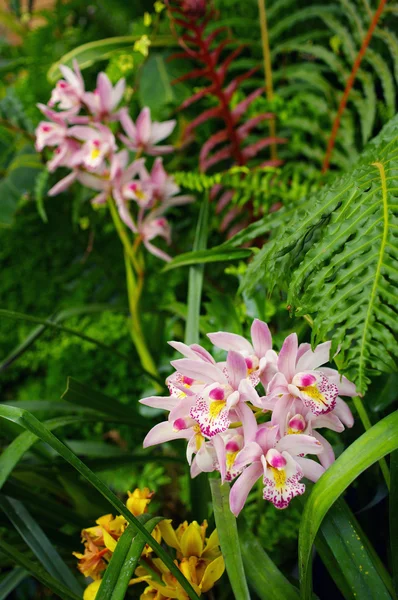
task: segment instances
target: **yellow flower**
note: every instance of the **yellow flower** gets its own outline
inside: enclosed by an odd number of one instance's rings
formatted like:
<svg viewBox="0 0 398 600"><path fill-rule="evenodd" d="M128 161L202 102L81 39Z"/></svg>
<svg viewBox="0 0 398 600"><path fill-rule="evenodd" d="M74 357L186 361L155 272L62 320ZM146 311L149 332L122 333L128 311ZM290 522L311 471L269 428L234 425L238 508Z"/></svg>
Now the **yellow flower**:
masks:
<svg viewBox="0 0 398 600"><path fill-rule="evenodd" d="M147 512L147 507L153 497L154 493L149 490L149 488L145 488L141 490L137 487L132 494L129 490L128 495L129 497L126 503L127 508L131 511L135 517L139 516Z"/></svg>
<svg viewBox="0 0 398 600"><path fill-rule="evenodd" d="M101 584L101 580L100 579L95 581L88 585L88 586L85 590L83 596L83 600L95 600L98 591Z"/></svg>
<svg viewBox="0 0 398 600"><path fill-rule="evenodd" d="M177 550L177 557L176 564L184 575L191 583L198 595L207 592L223 574L225 567L219 546L217 531L213 531L209 538L206 538L207 521L200 525L195 521L189 524L185 522L174 531L170 520L163 520L158 526L167 545ZM141 596L141 600L167 600L172 599L187 600L188 596L172 574L159 559L152 559L151 564L162 577L163 585L145 576L145 570L141 567L134 573L138 578L130 583L147 580L148 586Z"/></svg>
<svg viewBox="0 0 398 600"><path fill-rule="evenodd" d="M177 549L177 558L194 556L208 559L217 558L220 554L217 530L213 531L209 538L205 538L208 525L206 519L200 526L195 520L190 524L186 521L179 526L175 531L171 524L171 520L163 520L159 525L162 536L167 545Z"/></svg>

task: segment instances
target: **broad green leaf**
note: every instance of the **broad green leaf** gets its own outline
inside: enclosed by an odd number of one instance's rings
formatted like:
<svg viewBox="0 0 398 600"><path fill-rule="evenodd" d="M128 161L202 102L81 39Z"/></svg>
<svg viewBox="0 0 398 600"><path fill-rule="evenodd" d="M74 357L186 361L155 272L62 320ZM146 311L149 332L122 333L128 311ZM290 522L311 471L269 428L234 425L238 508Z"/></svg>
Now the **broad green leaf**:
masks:
<svg viewBox="0 0 398 600"><path fill-rule="evenodd" d="M142 107L148 106L155 120L161 117L160 111L175 101L175 93L171 84L172 78L168 71L164 56L159 53L151 53L140 71L139 80L138 96Z"/></svg>
<svg viewBox="0 0 398 600"><path fill-rule="evenodd" d="M122 535L118 542L109 564L102 579L101 584L96 596L96 600L124 600L129 582L136 568L145 545L145 541L142 536L134 531L133 527L129 526ZM152 517L149 515L142 515L139 519L150 534L153 529L164 517Z"/></svg>
<svg viewBox="0 0 398 600"><path fill-rule="evenodd" d="M203 264L200 266L191 266L189 270L188 283L187 306L187 313L185 333L185 343L189 345L195 343L199 343L200 316L204 270ZM208 508L210 497L209 488L207 482L207 474L201 472L196 478L190 479L189 483L190 489L191 509L195 519L202 521L207 518ZM203 197L196 229L193 247L193 251L202 251L206 248L208 233L209 209L209 197L207 191Z"/></svg>
<svg viewBox="0 0 398 600"><path fill-rule="evenodd" d="M10 520L18 532L33 552L39 561L50 575L57 579L75 593L80 594L82 589L68 567L61 558L57 551L41 528L29 513L20 501L0 495L0 507Z"/></svg>
<svg viewBox="0 0 398 600"><path fill-rule="evenodd" d="M398 450L395 450L391 455L390 465L391 485L389 503L389 513L390 535L391 559L393 574L393 580L395 591L398 597Z"/></svg>
<svg viewBox="0 0 398 600"><path fill-rule="evenodd" d="M253 251L249 249L238 249L218 247L210 250L203 250L188 252L180 255L175 258L164 267L163 271L168 271L174 268L208 263L223 262L245 259L253 255Z"/></svg>
<svg viewBox="0 0 398 600"><path fill-rule="evenodd" d="M389 453L398 448L398 411L382 420L361 436L328 468L314 487L307 501L302 518L299 535L299 561L301 588L304 600L309 600L311 596L311 565L310 560L312 546L319 528L328 510L344 491L363 471Z"/></svg>
<svg viewBox="0 0 398 600"><path fill-rule="evenodd" d="M317 549L320 540L320 555L325 565L346 599L360 598L364 600L371 600L375 597L386 600L390 600L392 589L391 579L356 519L344 501L340 498L330 509L322 523L315 541ZM326 559L322 552L323 543L331 553L336 565Z"/></svg>
<svg viewBox="0 0 398 600"><path fill-rule="evenodd" d="M270 558L261 545L259 541L248 528L247 524L242 521L238 528L240 545L245 572L249 585L255 592L260 600L298 600L300 596L298 589L291 584Z"/></svg>
<svg viewBox="0 0 398 600"><path fill-rule="evenodd" d="M3 550L6 555L18 565L30 573L46 587L50 589L57 596L63 600L81 600L81 596L74 593L56 579L48 574L46 570L39 564L32 561L26 557L25 553L22 553L0 537L0 550Z"/></svg>
<svg viewBox="0 0 398 600"><path fill-rule="evenodd" d="M308 314L313 317L312 342L315 344L326 339L333 339L332 353L340 346L341 365L347 376L357 384L357 390L363 394L369 383L371 374L395 371L398 352L396 341L398 330L396 263L398 258L398 248L396 232L398 224L398 206L396 197L398 134L398 115L385 126L380 134L369 144L353 169L301 202L294 212L286 211L280 227L275 233L271 242L266 243L250 264L241 286L247 293L256 288L260 282L268 289L287 281L289 285L287 303L295 314L301 316Z"/></svg>
<svg viewBox="0 0 398 600"><path fill-rule="evenodd" d="M229 484L224 482L223 486L218 478L211 478L210 483L212 496L215 521L220 542L221 551L225 561L226 568L231 586L236 600L250 600L250 595L246 580L245 571L243 565L236 520L229 507Z"/></svg>
<svg viewBox="0 0 398 600"><path fill-rule="evenodd" d="M99 61L107 60L115 53L124 49L134 54L138 65L142 62L143 56L138 52L133 52L134 43L142 37L140 36L121 36L99 40L81 45L66 54L60 59L52 65L48 72L48 78L51 83L55 82L61 77L60 66L65 65L71 67L73 66L73 61L76 59L81 70L89 67ZM150 44L155 47L165 47L178 45L171 35L157 35L155 39Z"/></svg>
<svg viewBox="0 0 398 600"><path fill-rule="evenodd" d="M128 405L124 405L115 399L109 397L101 392L93 390L89 387L79 382L71 377L67 377L67 387L62 396L62 399L78 406L93 409L114 418L121 419L128 423L146 431L148 428L148 420L139 415L135 412Z"/></svg>
<svg viewBox="0 0 398 600"><path fill-rule="evenodd" d="M1 579L0 584L0 600L7 600L18 585L28 576L28 572L24 568L17 566L8 573Z"/></svg>
<svg viewBox="0 0 398 600"><path fill-rule="evenodd" d="M75 455L39 421L28 411L0 405L0 417L10 420L17 423L27 429L53 448L102 494L109 502L136 530L140 532L145 540L176 578L191 599L196 600L199 598L188 581L176 566L173 561L158 542L156 542L141 523L134 516L119 499L104 483L98 476L94 473Z"/></svg>

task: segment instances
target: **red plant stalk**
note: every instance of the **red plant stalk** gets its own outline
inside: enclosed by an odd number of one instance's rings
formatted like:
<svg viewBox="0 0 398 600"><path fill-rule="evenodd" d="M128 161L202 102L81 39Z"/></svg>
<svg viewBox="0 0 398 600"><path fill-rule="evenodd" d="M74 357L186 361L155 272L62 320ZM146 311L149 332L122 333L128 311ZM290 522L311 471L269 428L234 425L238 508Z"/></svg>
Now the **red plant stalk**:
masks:
<svg viewBox="0 0 398 600"><path fill-rule="evenodd" d="M363 40L362 45L354 62L352 70L349 77L334 121L325 156L322 168L322 174L326 173L329 169L331 156L335 143L342 115L345 109L349 95L355 80L357 72L360 66L375 29L382 13L387 0L381 0L371 22L368 30Z"/></svg>

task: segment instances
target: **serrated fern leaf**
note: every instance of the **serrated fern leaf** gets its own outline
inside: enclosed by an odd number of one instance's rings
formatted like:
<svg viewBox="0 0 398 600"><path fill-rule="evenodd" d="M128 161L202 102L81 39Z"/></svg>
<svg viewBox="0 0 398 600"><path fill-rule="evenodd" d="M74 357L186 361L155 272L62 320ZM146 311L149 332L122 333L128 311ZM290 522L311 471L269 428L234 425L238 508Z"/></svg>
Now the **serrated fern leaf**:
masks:
<svg viewBox="0 0 398 600"><path fill-rule="evenodd" d="M398 118L397 115L368 146L354 169L321 191L311 196L296 209L283 212L283 220L272 241L264 246L250 265L243 284L245 291L253 290L259 281L264 281L268 289L277 285L288 277L289 287L287 302L298 315L310 314L314 319L313 342L318 343L326 339L333 339L332 351L340 347L340 366L357 385L359 391L363 393L369 384L369 375L392 370L398 357L396 338L398 331L398 309L397 305L398 271Z"/></svg>

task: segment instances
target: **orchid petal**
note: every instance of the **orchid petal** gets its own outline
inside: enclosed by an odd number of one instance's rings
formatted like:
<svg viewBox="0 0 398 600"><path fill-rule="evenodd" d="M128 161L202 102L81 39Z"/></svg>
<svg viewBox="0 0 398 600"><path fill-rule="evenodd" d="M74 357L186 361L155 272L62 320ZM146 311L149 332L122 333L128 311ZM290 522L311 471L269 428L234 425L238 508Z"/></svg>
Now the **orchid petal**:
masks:
<svg viewBox="0 0 398 600"><path fill-rule="evenodd" d="M161 123L155 122L152 123L152 132L150 136L150 140L151 144L155 144L160 141L166 138L171 134L174 129L176 124L176 120L169 120Z"/></svg>
<svg viewBox="0 0 398 600"><path fill-rule="evenodd" d="M144 107L141 111L136 120L136 131L137 139L139 144L144 146L150 141L151 135L151 115L149 107Z"/></svg>
<svg viewBox="0 0 398 600"><path fill-rule="evenodd" d="M333 412L342 422L346 427L351 428L354 423L354 419L351 411L348 405L345 401L338 397L336 399L336 404Z"/></svg>
<svg viewBox="0 0 398 600"><path fill-rule="evenodd" d="M77 176L77 172L73 171L72 172L62 179L49 190L48 195L50 196L54 196L64 191L75 181Z"/></svg>
<svg viewBox="0 0 398 600"><path fill-rule="evenodd" d="M227 356L227 369L229 381L231 386L236 390L237 390L241 381L246 378L247 374L247 366L245 360L242 355L237 352L230 350Z"/></svg>
<svg viewBox="0 0 398 600"><path fill-rule="evenodd" d="M298 347L297 333L293 333L287 337L284 342L278 357L278 361L277 363L278 369L286 378L289 383L293 377L295 373L297 351Z"/></svg>
<svg viewBox="0 0 398 600"><path fill-rule="evenodd" d="M250 491L256 482L262 475L262 469L261 464L257 462L247 467L232 486L229 499L231 512L237 517L244 505Z"/></svg>
<svg viewBox="0 0 398 600"><path fill-rule="evenodd" d="M171 411L175 407L179 400L176 396L168 396L164 397L158 396L152 396L150 397L139 399L139 403L151 407Z"/></svg>
<svg viewBox="0 0 398 600"><path fill-rule="evenodd" d="M272 349L272 337L269 329L267 324L262 321L258 319L254 319L253 323L251 327L251 336L254 349L255 353L258 357L263 357L268 350Z"/></svg>
<svg viewBox="0 0 398 600"><path fill-rule="evenodd" d="M257 461L258 462L260 458L263 453L263 451L259 444L255 440L247 443L244 447L239 453L235 461L235 467L240 468Z"/></svg>
<svg viewBox="0 0 398 600"><path fill-rule="evenodd" d="M184 429L177 431L173 428L173 424L167 421L158 424L153 427L149 432L145 438L143 442L143 447L146 448L150 446L157 445L169 441L177 439L189 439L192 435L192 430L188 429Z"/></svg>
<svg viewBox="0 0 398 600"><path fill-rule="evenodd" d="M313 434L316 439L322 444L323 450L318 456L321 464L326 470L335 460L335 456L334 451L330 443L320 434L316 431L314 431Z"/></svg>
<svg viewBox="0 0 398 600"><path fill-rule="evenodd" d="M240 402L235 409L239 419L242 423L244 433L244 437L246 442L254 441L256 435L257 429L257 422L255 417L252 411L247 404Z"/></svg>
<svg viewBox="0 0 398 600"><path fill-rule="evenodd" d="M276 443L275 447L281 452L287 451L290 455L308 454L306 453L315 454L319 454L323 452L323 446L315 437L304 434L293 434L284 436Z"/></svg>
<svg viewBox="0 0 398 600"><path fill-rule="evenodd" d="M302 457L295 457L295 461L298 463L302 470L304 476L311 481L316 482L321 476L325 472L325 468L320 464L310 459Z"/></svg>
<svg viewBox="0 0 398 600"><path fill-rule="evenodd" d="M201 381L205 383L210 383L217 382L226 384L227 380L225 376L218 367L209 363L205 363L200 361L188 359L178 359L170 363L179 372L198 381Z"/></svg>
<svg viewBox="0 0 398 600"><path fill-rule="evenodd" d="M215 346L226 351L233 350L237 352L244 352L250 354L254 354L254 350L252 346L246 339L239 335L232 333L222 332L208 333L207 336L213 344Z"/></svg>
<svg viewBox="0 0 398 600"><path fill-rule="evenodd" d="M307 350L300 358L297 362L296 369L298 371L304 371L313 370L326 363L329 362L331 343L331 341L327 341L317 346L313 352L312 349Z"/></svg>

